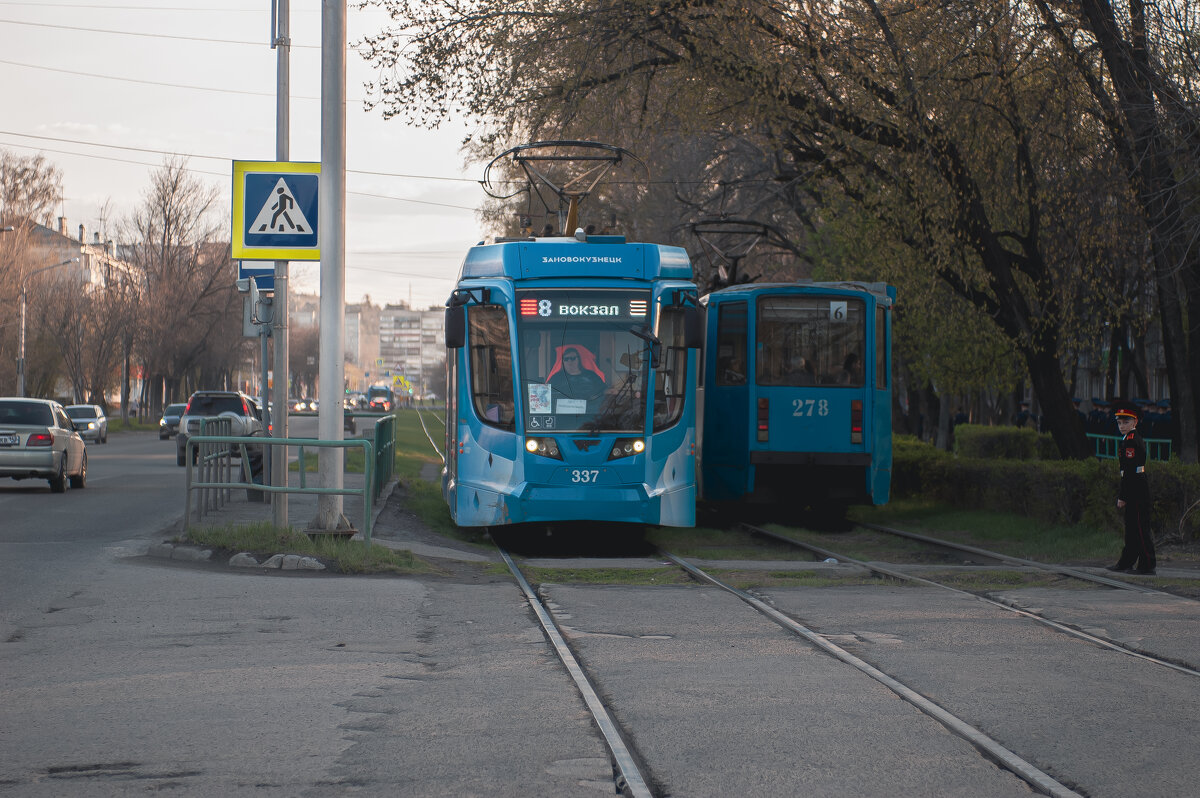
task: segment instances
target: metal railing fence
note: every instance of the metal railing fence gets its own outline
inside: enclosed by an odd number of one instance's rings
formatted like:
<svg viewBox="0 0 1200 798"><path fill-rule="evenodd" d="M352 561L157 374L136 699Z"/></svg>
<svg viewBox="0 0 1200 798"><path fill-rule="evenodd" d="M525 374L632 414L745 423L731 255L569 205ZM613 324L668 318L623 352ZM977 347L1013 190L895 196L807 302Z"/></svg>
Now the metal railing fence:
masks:
<svg viewBox="0 0 1200 798"><path fill-rule="evenodd" d="M201 517L209 510L219 509L219 502L227 501L229 491L235 488L266 493L292 493L361 496L363 501L363 522L362 531L367 544L371 542L372 500L378 496L374 476L376 468L375 445L373 441L364 439L351 439L340 441L329 441L305 438L291 438L241 437L217 435L201 435L188 438L186 454L185 503L184 529L191 523L193 493L198 491L200 499L197 511ZM364 482L362 488L337 488L311 487L307 485L306 457L305 450L313 448L363 449L364 459ZM294 447L298 449L299 469L299 486L278 486L256 483L250 457L251 451L248 447L269 447ZM197 469L203 479L194 479L192 453L194 446L209 447L226 452L222 455L232 463L232 453L237 450L241 455L240 483L232 481L232 467L214 471ZM211 496L223 496L219 500L214 498L210 501ZM198 457L197 467L204 458Z"/></svg>
<svg viewBox="0 0 1200 798"><path fill-rule="evenodd" d="M1123 436L1115 435L1105 435L1088 433L1087 437L1093 442L1094 457L1101 459L1117 459L1117 447ZM1170 439L1144 439L1147 450L1147 459L1154 461L1165 461L1170 459L1172 452L1172 443Z"/></svg>

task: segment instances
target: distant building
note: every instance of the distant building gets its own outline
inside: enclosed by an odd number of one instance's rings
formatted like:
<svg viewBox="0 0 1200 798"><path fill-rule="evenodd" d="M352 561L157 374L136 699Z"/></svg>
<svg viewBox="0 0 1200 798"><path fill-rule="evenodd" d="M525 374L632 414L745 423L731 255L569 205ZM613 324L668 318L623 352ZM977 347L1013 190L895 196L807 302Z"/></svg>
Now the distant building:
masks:
<svg viewBox="0 0 1200 798"><path fill-rule="evenodd" d="M443 363L445 359L444 308L438 307L425 310L414 310L406 304L389 304L382 308L367 301L347 305L345 311L345 333L344 346L346 363L355 367L346 371L351 390L363 391L370 385L380 383L391 384L396 376L404 376L414 388L414 394L441 393ZM291 293L289 305L289 324L294 328L319 326L320 298L315 295Z"/></svg>
<svg viewBox="0 0 1200 798"><path fill-rule="evenodd" d="M122 260L113 241L102 241L99 232L94 232L92 242L86 241L86 228L82 224L78 226L78 238L73 238L68 231L66 217L58 217L58 230L39 224L31 224L29 230L29 246L44 264L36 268L42 268L66 261L77 260L62 266L52 272L56 277L47 279L69 279L87 288L97 289L118 281L128 281L139 293L145 284L134 267Z"/></svg>

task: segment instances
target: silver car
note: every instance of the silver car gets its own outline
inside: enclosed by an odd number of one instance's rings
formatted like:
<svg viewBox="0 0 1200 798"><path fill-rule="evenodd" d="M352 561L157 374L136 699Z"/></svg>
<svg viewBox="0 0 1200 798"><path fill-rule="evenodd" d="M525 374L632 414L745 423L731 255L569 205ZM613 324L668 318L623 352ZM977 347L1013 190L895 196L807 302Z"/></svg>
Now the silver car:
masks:
<svg viewBox="0 0 1200 798"><path fill-rule="evenodd" d="M107 443L108 435L108 419L100 406L92 404L82 404L65 406L66 413L73 421L81 437L86 441L94 441L98 443Z"/></svg>
<svg viewBox="0 0 1200 798"><path fill-rule="evenodd" d="M0 399L0 476L19 480L28 478L47 479L53 493L65 492L68 482L73 489L86 487L87 457L85 445L74 424L61 405L51 400L5 397Z"/></svg>

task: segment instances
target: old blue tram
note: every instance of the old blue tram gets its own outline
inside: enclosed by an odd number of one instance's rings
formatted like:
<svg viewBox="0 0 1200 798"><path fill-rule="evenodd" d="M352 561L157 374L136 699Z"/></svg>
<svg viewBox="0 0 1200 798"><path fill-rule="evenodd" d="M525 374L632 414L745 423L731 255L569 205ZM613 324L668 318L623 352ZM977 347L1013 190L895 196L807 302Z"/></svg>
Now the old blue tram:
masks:
<svg viewBox="0 0 1200 798"><path fill-rule="evenodd" d="M533 237L474 246L468 253L446 311L447 371L446 461L442 492L455 522L462 527L589 520L680 526L695 524L696 374L703 331L691 264L684 250L675 247L626 242L622 236L588 235L579 229L573 237Z"/></svg>
<svg viewBox="0 0 1200 798"><path fill-rule="evenodd" d="M796 283L744 284L714 291L701 300L706 306L706 339L700 400L702 415L700 431L700 489L702 499L716 503L739 502L786 507L839 517L849 504L882 504L888 502L892 462L891 433L891 317L896 294L894 287L879 283L801 281Z"/></svg>

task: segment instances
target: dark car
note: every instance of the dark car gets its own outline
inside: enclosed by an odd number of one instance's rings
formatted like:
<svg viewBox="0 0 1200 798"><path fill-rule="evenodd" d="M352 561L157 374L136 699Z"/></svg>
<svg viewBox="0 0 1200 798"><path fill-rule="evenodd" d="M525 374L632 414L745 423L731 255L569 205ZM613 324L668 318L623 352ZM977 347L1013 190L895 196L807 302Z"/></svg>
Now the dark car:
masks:
<svg viewBox="0 0 1200 798"><path fill-rule="evenodd" d="M179 424L177 436L177 465L186 466L186 448L189 437L200 434L202 421L207 418L223 417L232 420L230 435L241 437L263 434L263 425L254 400L239 391L198 391L192 394Z"/></svg>
<svg viewBox="0 0 1200 798"><path fill-rule="evenodd" d="M174 436L177 432L181 418L187 407L187 403L175 403L167 406L164 410L159 422L159 431L160 439L166 439Z"/></svg>

